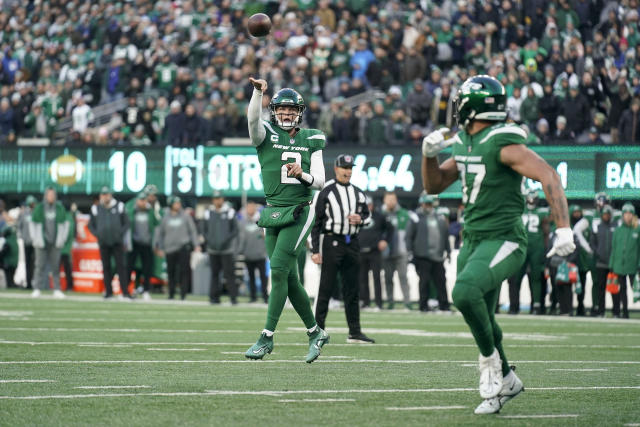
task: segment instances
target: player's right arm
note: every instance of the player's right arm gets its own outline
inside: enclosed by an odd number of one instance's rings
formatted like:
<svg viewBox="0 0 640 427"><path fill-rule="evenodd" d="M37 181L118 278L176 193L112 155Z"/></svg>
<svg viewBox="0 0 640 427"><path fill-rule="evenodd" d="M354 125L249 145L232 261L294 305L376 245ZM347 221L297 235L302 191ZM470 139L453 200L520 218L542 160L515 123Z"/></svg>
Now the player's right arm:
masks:
<svg viewBox="0 0 640 427"><path fill-rule="evenodd" d="M250 77L249 80L254 87L254 89L249 103L247 115L249 135L252 143L256 147L260 145L266 136L266 131L261 122L261 114L263 94L267 87L267 82L262 79L254 79Z"/></svg>
<svg viewBox="0 0 640 427"><path fill-rule="evenodd" d="M431 133L424 138L422 148L423 155L422 164L422 175L423 185L428 194L438 194L447 188L458 179L459 174L454 158L449 158L440 165L437 158L437 154L441 151L454 143L454 139L445 140L444 135L450 129L442 128Z"/></svg>

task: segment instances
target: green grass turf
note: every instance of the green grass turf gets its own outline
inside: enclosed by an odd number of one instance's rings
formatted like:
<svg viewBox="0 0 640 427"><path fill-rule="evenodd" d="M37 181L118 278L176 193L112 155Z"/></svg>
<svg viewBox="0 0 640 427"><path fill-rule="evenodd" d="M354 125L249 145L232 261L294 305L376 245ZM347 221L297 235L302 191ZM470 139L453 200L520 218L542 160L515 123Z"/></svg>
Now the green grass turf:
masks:
<svg viewBox="0 0 640 427"><path fill-rule="evenodd" d="M246 361L242 353L258 338L266 312L265 306L210 306L203 301L183 303L155 300L151 303L102 302L98 297L71 297L61 301L50 299L50 293L35 301L24 292L4 292L0 294L0 362L33 361L27 364L0 363L0 425L246 425L275 426L322 425L518 425L621 425L640 422L640 320L582 319L500 315L506 351L528 390L507 404L497 416L475 416L472 410L481 402L477 390L477 350L461 316L396 312L362 313L363 330L378 341L375 345L347 345L343 310L330 311L327 327L332 340L316 363L306 365L307 339L300 320L292 309L285 309L275 337L275 351L263 361ZM502 418L529 415L577 415L573 418ZM463 406L457 409L388 410L395 408ZM142 388L76 388L97 386L147 386ZM38 383L10 383L6 380L50 380ZM7 397L47 396L42 399L7 399ZM231 391L259 394L224 394Z"/></svg>

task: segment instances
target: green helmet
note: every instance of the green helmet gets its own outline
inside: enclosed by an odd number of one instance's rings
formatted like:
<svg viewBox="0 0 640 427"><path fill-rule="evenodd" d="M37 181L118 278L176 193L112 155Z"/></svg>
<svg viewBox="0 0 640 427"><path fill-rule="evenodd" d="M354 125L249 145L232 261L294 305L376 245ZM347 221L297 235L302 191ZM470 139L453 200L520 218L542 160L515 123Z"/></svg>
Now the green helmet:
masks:
<svg viewBox="0 0 640 427"><path fill-rule="evenodd" d="M428 194L423 192L420 196L418 201L419 201L420 204L433 204L434 202L434 196Z"/></svg>
<svg viewBox="0 0 640 427"><path fill-rule="evenodd" d="M289 130L301 124L302 120L302 115L306 107L303 98L296 90L289 88L283 88L274 95L269 104L269 109L271 113L271 122L285 130ZM278 106L295 106L298 110L296 117L291 123L283 122L276 116L275 111Z"/></svg>
<svg viewBox="0 0 640 427"><path fill-rule="evenodd" d="M473 120L505 121L507 116L506 107L506 92L504 86L496 79L487 75L481 75L468 78L459 89L454 99L454 117L457 121L458 125L466 126Z"/></svg>

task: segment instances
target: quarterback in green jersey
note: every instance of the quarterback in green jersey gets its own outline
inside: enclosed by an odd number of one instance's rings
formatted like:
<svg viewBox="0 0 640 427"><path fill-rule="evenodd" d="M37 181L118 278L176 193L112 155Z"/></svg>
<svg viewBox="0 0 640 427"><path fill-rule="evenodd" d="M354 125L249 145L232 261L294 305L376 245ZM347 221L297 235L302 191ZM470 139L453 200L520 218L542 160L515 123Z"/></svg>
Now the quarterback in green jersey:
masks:
<svg viewBox="0 0 640 427"><path fill-rule="evenodd" d="M494 317L501 282L519 271L526 256L527 237L521 216L525 207L521 189L522 176L526 176L541 183L557 226L557 238L547 257L556 254L566 256L574 251L573 234L569 224L567 201L558 174L538 155L526 147L526 132L516 125L506 123L506 92L502 84L493 77L482 75L468 78L459 89L454 100L454 113L461 130L450 139L445 139L446 129L436 130L423 139L422 177L425 190L430 194L440 193L460 177L465 208L465 222L462 245L457 261L457 278L452 294L453 303L463 315L480 351L479 361L480 375L479 389L483 402L474 410L476 414L497 413L504 404L523 390L522 382L509 367L502 343L502 332ZM440 164L437 157L438 153L452 145L452 156Z"/></svg>
<svg viewBox="0 0 640 427"><path fill-rule="evenodd" d="M314 223L314 210L310 208L313 189L322 189L325 179L322 151L327 139L320 130L299 128L305 107L303 97L294 89L284 88L275 93L269 104L271 121L261 121L262 96L268 85L265 80L249 78L254 88L248 108L248 125L251 142L256 148L260 165L267 206L261 218L266 212L272 221L270 225L266 225L265 244L270 261L271 273L271 283L266 324L258 340L244 355L251 359L261 359L273 350L273 335L287 298L303 321L308 331L309 347L306 362L311 363L320 355L321 349L329 340L329 335L316 324L308 296L298 277L297 257L305 248L305 243ZM284 217L292 220L281 221Z"/></svg>

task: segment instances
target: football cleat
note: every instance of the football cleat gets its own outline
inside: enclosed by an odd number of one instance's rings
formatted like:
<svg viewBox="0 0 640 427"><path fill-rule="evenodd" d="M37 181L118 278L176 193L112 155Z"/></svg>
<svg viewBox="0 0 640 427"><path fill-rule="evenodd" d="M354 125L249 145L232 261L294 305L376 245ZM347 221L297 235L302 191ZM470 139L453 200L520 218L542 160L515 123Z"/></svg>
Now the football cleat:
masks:
<svg viewBox="0 0 640 427"><path fill-rule="evenodd" d="M479 359L479 368L480 372L479 391L482 398L487 399L495 397L500 393L503 385L503 379L501 369L501 358L496 348L490 356L486 357L480 354Z"/></svg>
<svg viewBox="0 0 640 427"><path fill-rule="evenodd" d="M346 343L356 343L367 344L371 344L375 343L375 340L367 336L363 333L359 333L357 334L350 334L347 339Z"/></svg>
<svg viewBox="0 0 640 427"><path fill-rule="evenodd" d="M513 365L508 375L503 378L503 386L498 396L492 398L486 399L474 410L474 414L480 415L497 413L501 410L505 403L524 391L523 383L515 374L515 368Z"/></svg>
<svg viewBox="0 0 640 427"><path fill-rule="evenodd" d="M270 354L272 352L274 344L273 343L273 336L269 337L263 332L257 342L253 346L249 348L245 354L246 358L255 360L262 359L266 354Z"/></svg>
<svg viewBox="0 0 640 427"><path fill-rule="evenodd" d="M330 337L324 330L317 326L317 330L312 333L306 332L309 337L309 351L306 357L306 362L311 363L317 359L321 353L322 347L329 342Z"/></svg>

